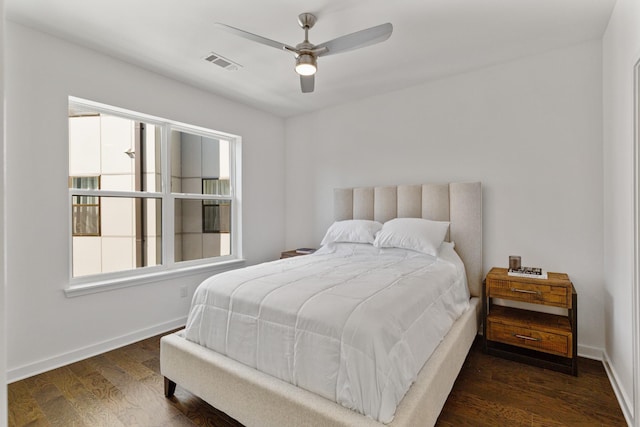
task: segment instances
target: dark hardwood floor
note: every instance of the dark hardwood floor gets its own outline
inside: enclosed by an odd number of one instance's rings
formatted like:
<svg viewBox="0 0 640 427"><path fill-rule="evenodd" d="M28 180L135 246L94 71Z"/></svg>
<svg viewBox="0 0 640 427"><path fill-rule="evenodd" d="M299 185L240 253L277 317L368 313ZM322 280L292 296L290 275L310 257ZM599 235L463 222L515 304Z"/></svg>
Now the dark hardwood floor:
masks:
<svg viewBox="0 0 640 427"><path fill-rule="evenodd" d="M440 416L437 425L442 427L459 426L614 426L628 426L601 362L579 358L577 377L487 355L482 352L479 340L477 340L469 355Z"/></svg>
<svg viewBox="0 0 640 427"><path fill-rule="evenodd" d="M163 393L163 379L159 372L159 336L23 380L9 385L9 426L216 426L241 426L237 422L178 386L174 398L166 399ZM625 426L626 424L601 363L580 358L578 378L489 356L482 353L479 345L474 345L439 419L437 426Z"/></svg>

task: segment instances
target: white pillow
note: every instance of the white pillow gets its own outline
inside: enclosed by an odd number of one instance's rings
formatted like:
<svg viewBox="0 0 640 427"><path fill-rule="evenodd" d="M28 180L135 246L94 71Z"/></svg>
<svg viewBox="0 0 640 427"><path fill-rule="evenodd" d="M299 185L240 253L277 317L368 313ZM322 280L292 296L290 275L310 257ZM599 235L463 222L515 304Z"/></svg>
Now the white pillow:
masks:
<svg viewBox="0 0 640 427"><path fill-rule="evenodd" d="M330 243L337 242L364 243L372 244L374 241L376 233L382 228L382 224L380 222L368 220L345 220L334 222L327 231L321 243L322 246Z"/></svg>
<svg viewBox="0 0 640 427"><path fill-rule="evenodd" d="M382 248L392 247L401 248L412 250L435 256L437 256L439 247L443 242L449 227L450 222L442 221L434 221L418 218L398 218L389 221L384 224L381 230L377 235L374 242L374 246Z"/></svg>

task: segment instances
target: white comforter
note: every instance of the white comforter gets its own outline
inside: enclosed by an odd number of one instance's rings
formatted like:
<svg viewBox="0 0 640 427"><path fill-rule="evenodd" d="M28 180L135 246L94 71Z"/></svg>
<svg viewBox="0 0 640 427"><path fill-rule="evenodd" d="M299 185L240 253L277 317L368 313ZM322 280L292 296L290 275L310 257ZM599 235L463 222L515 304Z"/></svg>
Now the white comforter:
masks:
<svg viewBox="0 0 640 427"><path fill-rule="evenodd" d="M464 266L451 245L444 243L437 258L403 249L380 249L364 244L332 244L309 256L289 258L216 275L204 281L195 293L186 329L186 338L271 375L318 394L384 423L392 421L397 406L422 367L454 322L470 305Z"/></svg>

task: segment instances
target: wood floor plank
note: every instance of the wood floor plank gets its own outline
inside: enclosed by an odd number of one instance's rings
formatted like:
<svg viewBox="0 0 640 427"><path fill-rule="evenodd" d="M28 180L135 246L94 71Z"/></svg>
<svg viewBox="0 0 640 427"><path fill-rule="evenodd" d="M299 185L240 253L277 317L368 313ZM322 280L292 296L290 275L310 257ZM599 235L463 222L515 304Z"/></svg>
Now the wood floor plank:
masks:
<svg viewBox="0 0 640 427"><path fill-rule="evenodd" d="M529 425L544 426L626 426L626 422L601 363L580 358L579 365L579 376L576 377L483 354L478 341L472 348L468 357L440 416L438 425L448 425L461 416L470 412L467 418L478 417L478 420L490 419L500 415L502 406L525 412L531 416ZM468 394L483 401L484 415L477 414L477 405L471 405L469 409L462 403L469 399Z"/></svg>
<svg viewBox="0 0 640 427"><path fill-rule="evenodd" d="M54 370L25 380L25 384L29 387L29 392L44 414L48 423L52 425L65 425L77 427L82 427L86 425L81 416L70 403L58 386L59 378L57 374L60 370Z"/></svg>
<svg viewBox="0 0 640 427"><path fill-rule="evenodd" d="M42 409L51 425L58 426L81 427L92 427L86 424L81 416L64 396L60 395L41 403L39 403Z"/></svg>
<svg viewBox="0 0 640 427"><path fill-rule="evenodd" d="M168 425L172 427L194 427L194 423L184 414L182 413L177 414L175 417L170 419Z"/></svg>
<svg viewBox="0 0 640 427"><path fill-rule="evenodd" d="M178 385L175 396L169 399L164 397L164 380L160 373L159 352L160 335L119 349L11 384L8 388L9 412L9 427L39 426L64 427L78 425L115 427L130 426L188 426L243 427L238 422ZM602 364L596 361L580 359L578 377L567 375L483 354L477 342L468 356L436 425L442 427L542 426L546 427L567 426L627 426Z"/></svg>
<svg viewBox="0 0 640 427"><path fill-rule="evenodd" d="M84 427L86 425L79 413L75 409L64 395L56 383L55 373L47 372L47 373L26 379L25 383L29 389L31 395L41 409L47 420L51 425L55 425L75 427Z"/></svg>
<svg viewBox="0 0 640 427"><path fill-rule="evenodd" d="M124 350L124 353L130 358L136 361L141 363L158 356L157 355L157 351L150 348L148 342L143 341L140 346L131 347ZM159 347L159 340L158 342L158 349Z"/></svg>
<svg viewBox="0 0 640 427"><path fill-rule="evenodd" d="M486 399L482 396L477 394L461 391L452 393L453 403L449 405L452 415L447 419L450 424L458 426L468 426L487 427L499 425L516 427L523 426L531 426L532 415L527 411L490 399ZM487 412L491 414L491 418L486 416Z"/></svg>
<svg viewBox="0 0 640 427"><path fill-rule="evenodd" d="M49 424L45 421L46 417L36 401L31 395L28 387L25 381L19 381L8 385L7 389L8 393L8 422L10 426L45 425Z"/></svg>
<svg viewBox="0 0 640 427"><path fill-rule="evenodd" d="M144 364L146 361L141 362L133 359L128 354L124 352L113 351L105 354L106 357L133 378L137 380L141 380L150 376L154 375L154 371L150 369Z"/></svg>
<svg viewBox="0 0 640 427"><path fill-rule="evenodd" d="M51 427L51 425L47 419L45 418L41 418L33 421L27 424L22 425L21 427Z"/></svg>
<svg viewBox="0 0 640 427"><path fill-rule="evenodd" d="M205 427L242 427L242 425L238 422L224 413L212 407L201 399L185 390L177 390L173 399L175 406L188 417L194 425Z"/></svg>
<svg viewBox="0 0 640 427"><path fill-rule="evenodd" d="M96 426L103 426L124 427L115 414L109 410L107 406L103 404L101 400L88 390L78 377L73 373L69 367L63 367L44 374L50 377L50 380L55 381L61 391L82 418L87 425Z"/></svg>
<svg viewBox="0 0 640 427"><path fill-rule="evenodd" d="M114 384L95 368L94 358L76 363L70 366L70 368L86 386L94 396L100 400L107 410L111 413L125 426L138 425L152 425L152 415L148 410L134 402Z"/></svg>
<svg viewBox="0 0 640 427"><path fill-rule="evenodd" d="M92 367L90 363L91 358L86 360L78 362L71 365L69 365L69 369L73 372L86 388L98 398L106 402L113 401L117 401L120 397L120 392L114 385Z"/></svg>
<svg viewBox="0 0 640 427"><path fill-rule="evenodd" d="M115 364L105 355L93 357L91 360L97 371L106 378L118 388L132 405L127 414L128 418L141 411L150 417L144 421L152 424L150 425L159 425L166 420L175 416L179 413L175 408L166 401L162 392L162 388L155 389L149 386L143 381L139 381L127 371L121 367ZM124 352L128 355L131 352Z"/></svg>
<svg viewBox="0 0 640 427"><path fill-rule="evenodd" d="M161 358L157 357L156 358L150 359L144 362L143 363L144 366L151 370L158 375L160 375L160 359Z"/></svg>
<svg viewBox="0 0 640 427"><path fill-rule="evenodd" d="M133 371L125 371L136 381L127 381L126 386L126 390L136 395L139 400L144 402L157 411L163 412L168 411L168 415L176 416L179 412L173 406L168 399L164 398L164 378L160 375L159 370L156 372L140 363L139 366L135 366Z"/></svg>

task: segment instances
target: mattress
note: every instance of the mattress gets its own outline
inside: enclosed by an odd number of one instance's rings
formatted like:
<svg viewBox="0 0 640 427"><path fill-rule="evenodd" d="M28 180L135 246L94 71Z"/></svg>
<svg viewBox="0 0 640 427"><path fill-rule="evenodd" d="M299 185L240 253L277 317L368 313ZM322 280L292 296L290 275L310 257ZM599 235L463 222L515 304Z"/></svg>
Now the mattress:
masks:
<svg viewBox="0 0 640 427"><path fill-rule="evenodd" d="M392 421L398 403L414 381L417 374L454 322L470 306L464 266L451 245L445 242L436 257L396 248L382 249L364 244L332 244L311 255L276 261L216 275L203 282L195 293L184 336L189 340L385 423Z"/></svg>

